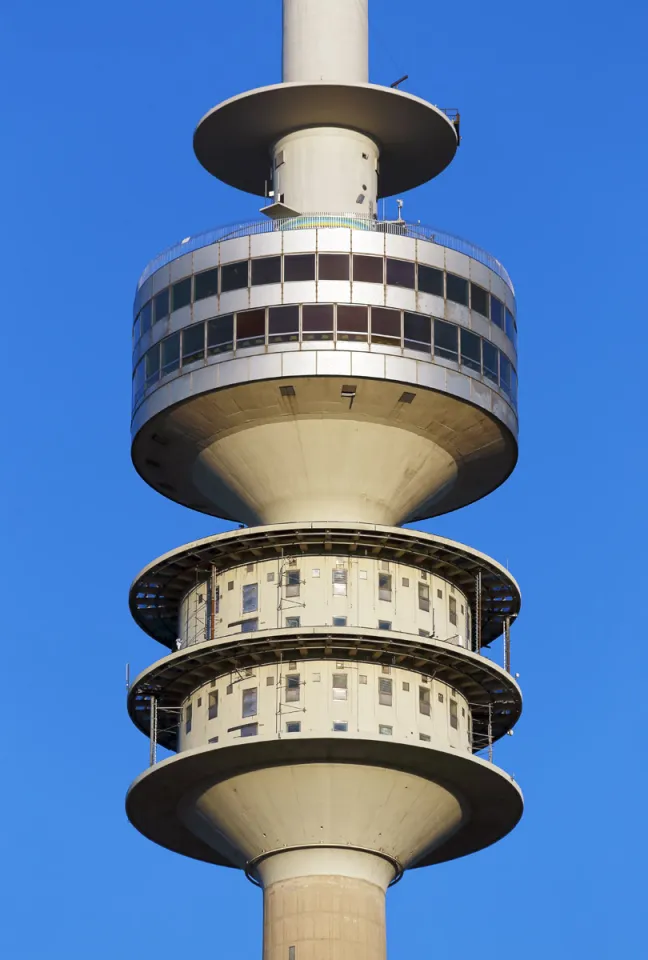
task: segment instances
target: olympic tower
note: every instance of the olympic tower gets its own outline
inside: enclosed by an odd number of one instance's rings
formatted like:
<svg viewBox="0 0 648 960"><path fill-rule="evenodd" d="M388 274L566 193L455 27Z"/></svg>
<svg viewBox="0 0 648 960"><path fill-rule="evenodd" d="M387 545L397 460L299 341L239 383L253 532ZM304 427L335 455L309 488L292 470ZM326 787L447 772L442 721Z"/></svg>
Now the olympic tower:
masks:
<svg viewBox="0 0 648 960"><path fill-rule="evenodd" d="M260 220L186 239L149 263L138 284L134 312L132 455L136 470L158 492L197 511L240 523L240 528L179 547L145 567L132 585L130 603L135 621L169 651L129 685L129 715L150 740L150 767L133 782L127 797L128 818L145 836L177 853L244 872L264 896L264 960L378 960L385 957L385 892L405 871L477 852L507 834L522 815L522 798L516 782L492 762L492 743L513 729L521 711L521 693L510 672L510 626L519 609L519 589L507 569L470 547L400 525L449 512L487 495L509 476L517 459L516 309L513 287L504 266L477 246L431 228L379 217L379 198L398 195L439 175L452 160L459 144L459 116L396 88L368 83L368 0L283 0L283 82L242 94L215 107L199 122L193 142L197 158L212 175L238 189L264 197ZM503 636L501 667L484 649ZM162 760L157 745L173 752Z"/></svg>

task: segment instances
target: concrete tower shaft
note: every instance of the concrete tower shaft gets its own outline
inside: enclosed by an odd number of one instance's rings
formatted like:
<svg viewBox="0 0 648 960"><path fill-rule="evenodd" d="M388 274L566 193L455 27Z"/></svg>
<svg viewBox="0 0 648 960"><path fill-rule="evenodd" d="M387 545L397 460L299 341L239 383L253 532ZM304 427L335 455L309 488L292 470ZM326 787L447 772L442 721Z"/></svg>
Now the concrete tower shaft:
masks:
<svg viewBox="0 0 648 960"><path fill-rule="evenodd" d="M318 82L356 84L367 83L369 78L368 19L368 0L283 0L283 83L300 82Z"/></svg>

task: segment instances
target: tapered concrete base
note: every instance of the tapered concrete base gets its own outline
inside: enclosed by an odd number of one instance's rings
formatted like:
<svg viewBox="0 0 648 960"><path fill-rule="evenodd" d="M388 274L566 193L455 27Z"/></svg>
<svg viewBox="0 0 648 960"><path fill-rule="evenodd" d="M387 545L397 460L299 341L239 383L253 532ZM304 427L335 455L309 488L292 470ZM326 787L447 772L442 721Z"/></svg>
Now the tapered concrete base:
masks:
<svg viewBox="0 0 648 960"><path fill-rule="evenodd" d="M258 866L258 872L264 887L264 939L263 960L386 960L385 895L387 885L394 878L394 867L386 860L371 854L358 851L323 848L288 852L273 856Z"/></svg>

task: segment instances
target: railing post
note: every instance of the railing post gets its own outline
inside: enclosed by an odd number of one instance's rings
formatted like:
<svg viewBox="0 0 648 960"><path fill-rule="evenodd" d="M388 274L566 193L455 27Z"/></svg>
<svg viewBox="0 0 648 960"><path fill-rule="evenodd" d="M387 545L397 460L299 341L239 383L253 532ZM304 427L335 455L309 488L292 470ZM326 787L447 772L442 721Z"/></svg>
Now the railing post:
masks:
<svg viewBox="0 0 648 960"><path fill-rule="evenodd" d="M489 762L493 763L493 747L492 724L492 703L489 702L488 711L488 758Z"/></svg>
<svg viewBox="0 0 648 960"><path fill-rule="evenodd" d="M156 696L151 696L150 701L150 750L149 765L152 766L156 764L157 750L158 716L158 708Z"/></svg>
<svg viewBox="0 0 648 960"><path fill-rule="evenodd" d="M482 574L480 570L476 576L475 585L475 613L474 622L475 644L475 652L481 653L482 640L481 631L482 609Z"/></svg>
<svg viewBox="0 0 648 960"><path fill-rule="evenodd" d="M510 647L510 618L506 617L504 623L504 668L507 673L511 674Z"/></svg>

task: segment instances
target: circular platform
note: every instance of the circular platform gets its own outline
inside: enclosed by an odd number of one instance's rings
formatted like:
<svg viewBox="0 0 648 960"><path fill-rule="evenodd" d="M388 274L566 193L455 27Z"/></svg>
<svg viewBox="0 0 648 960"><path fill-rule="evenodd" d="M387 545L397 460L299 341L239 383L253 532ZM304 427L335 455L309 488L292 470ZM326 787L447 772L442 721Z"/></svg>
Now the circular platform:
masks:
<svg viewBox="0 0 648 960"><path fill-rule="evenodd" d="M432 749L362 739L344 740L326 737L290 741L282 740L240 744L232 747L207 746L166 760L150 768L134 781L127 796L126 809L130 821L141 833L161 846L192 858L224 866L241 867L234 849L229 856L220 853L185 826L181 811L201 791L243 773L266 768L307 763L357 764L393 769L436 783L452 792L461 802L462 823L454 833L412 866L425 866L450 860L475 852L496 842L512 830L522 816L523 802L520 790L511 778L496 766L480 759L460 756L450 750Z"/></svg>
<svg viewBox="0 0 648 960"><path fill-rule="evenodd" d="M454 124L441 110L421 99L399 90L369 84L283 83L246 92L217 105L200 120L194 135L194 150L199 161L208 172L233 187L257 195L263 195L270 171L270 151L273 143L296 130L321 126L348 128L363 133L377 143L380 149L379 197L387 197L415 188L440 174L452 161L458 145L458 136Z"/></svg>

